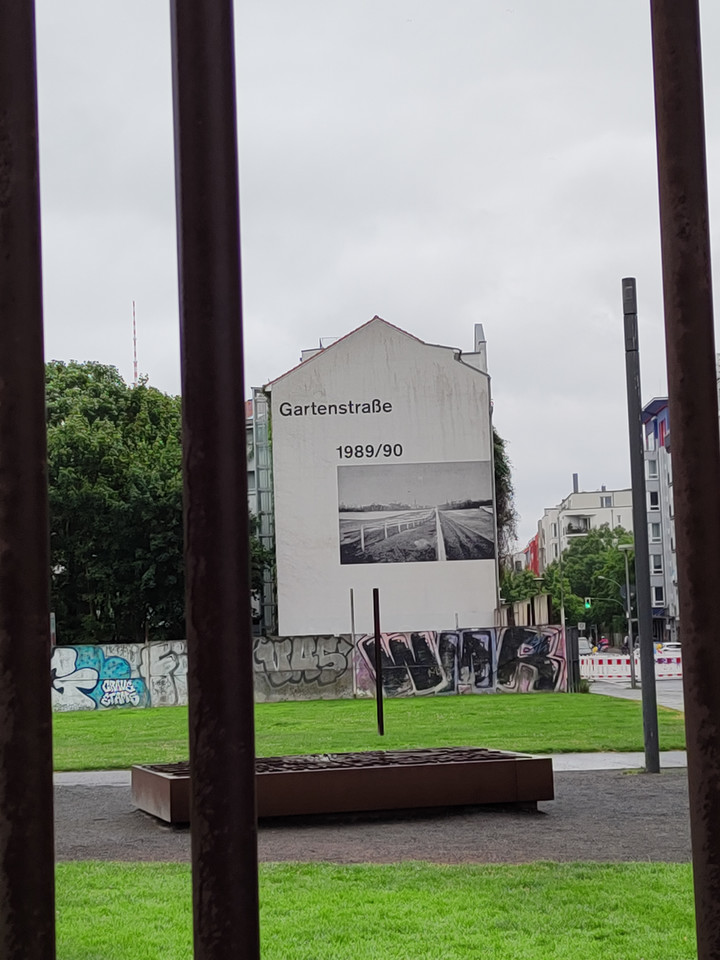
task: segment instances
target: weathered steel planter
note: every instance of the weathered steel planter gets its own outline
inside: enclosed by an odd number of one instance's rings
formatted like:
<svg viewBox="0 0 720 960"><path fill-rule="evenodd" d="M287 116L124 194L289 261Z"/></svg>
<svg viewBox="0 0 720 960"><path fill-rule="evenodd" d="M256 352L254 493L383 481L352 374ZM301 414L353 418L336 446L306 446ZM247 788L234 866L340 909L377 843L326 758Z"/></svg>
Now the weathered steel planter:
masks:
<svg viewBox="0 0 720 960"><path fill-rule="evenodd" d="M442 806L519 803L525 805L554 798L552 759L484 749L457 747L447 748L260 758L256 759L256 783L258 814L259 818L328 813L428 808ZM188 823L190 816L190 772L188 763L137 765L132 768L132 800L138 808L171 824Z"/></svg>

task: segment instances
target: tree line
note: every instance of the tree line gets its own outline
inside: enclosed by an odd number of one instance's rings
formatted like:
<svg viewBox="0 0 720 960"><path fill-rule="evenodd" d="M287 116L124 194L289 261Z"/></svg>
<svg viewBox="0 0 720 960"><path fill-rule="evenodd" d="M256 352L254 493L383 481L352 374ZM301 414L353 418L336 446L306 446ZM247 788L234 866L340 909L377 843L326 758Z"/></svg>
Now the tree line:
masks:
<svg viewBox="0 0 720 960"><path fill-rule="evenodd" d="M540 583L529 569L515 572L505 568L501 581L501 593L504 601L510 603L526 600L535 595L546 592L551 598L555 623L559 621L560 604L564 602L566 621L568 625L584 622L597 633L610 632L626 632L626 590L625 559L619 545L633 543L633 534L621 527L611 528L605 525L572 540L562 557L562 565L556 560L547 567ZM632 553L629 558L631 577L634 567ZM590 598L590 608L585 607L585 598ZM633 586L631 582L631 601L633 597Z"/></svg>
<svg viewBox="0 0 720 960"><path fill-rule="evenodd" d="M51 571L51 605L56 617L58 643L138 642L185 637L184 601L181 418L181 398L160 392L141 379L137 386L128 386L115 367L102 364L52 361L46 365L46 388ZM251 539L254 588L260 588L263 568L271 560L254 535Z"/></svg>

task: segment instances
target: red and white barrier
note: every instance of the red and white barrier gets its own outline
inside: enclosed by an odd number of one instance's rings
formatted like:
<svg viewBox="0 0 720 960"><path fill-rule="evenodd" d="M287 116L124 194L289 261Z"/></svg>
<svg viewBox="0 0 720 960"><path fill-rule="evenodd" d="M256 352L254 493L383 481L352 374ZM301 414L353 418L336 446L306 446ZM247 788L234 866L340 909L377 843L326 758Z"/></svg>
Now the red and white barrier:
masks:
<svg viewBox="0 0 720 960"><path fill-rule="evenodd" d="M580 657L580 673L582 678L590 680L631 680L630 657L626 655L593 654L589 656ZM677 679L682 678L682 656L655 656L655 673L656 679ZM637 679L641 679L640 658L636 652L635 657L635 670Z"/></svg>

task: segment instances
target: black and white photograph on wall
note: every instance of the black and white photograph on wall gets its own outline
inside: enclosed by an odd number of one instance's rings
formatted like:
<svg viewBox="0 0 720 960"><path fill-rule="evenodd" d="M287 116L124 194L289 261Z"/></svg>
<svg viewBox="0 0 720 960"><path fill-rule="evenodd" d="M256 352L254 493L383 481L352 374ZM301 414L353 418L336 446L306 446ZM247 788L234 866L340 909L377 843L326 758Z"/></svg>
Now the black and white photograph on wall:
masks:
<svg viewBox="0 0 720 960"><path fill-rule="evenodd" d="M391 563L493 559L495 555L495 530L493 506L491 465L489 461L458 461L450 462L371 464L338 467L338 496L340 564Z"/></svg>

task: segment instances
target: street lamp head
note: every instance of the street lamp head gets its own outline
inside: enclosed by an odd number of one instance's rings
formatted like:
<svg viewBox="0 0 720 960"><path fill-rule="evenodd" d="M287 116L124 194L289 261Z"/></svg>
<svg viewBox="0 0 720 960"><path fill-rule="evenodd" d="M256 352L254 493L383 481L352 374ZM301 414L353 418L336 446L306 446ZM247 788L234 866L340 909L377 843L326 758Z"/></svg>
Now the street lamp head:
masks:
<svg viewBox="0 0 720 960"><path fill-rule="evenodd" d="M620 544L618 545L618 549L622 551L629 551L634 550L634 544L624 543L625 544Z"/></svg>

